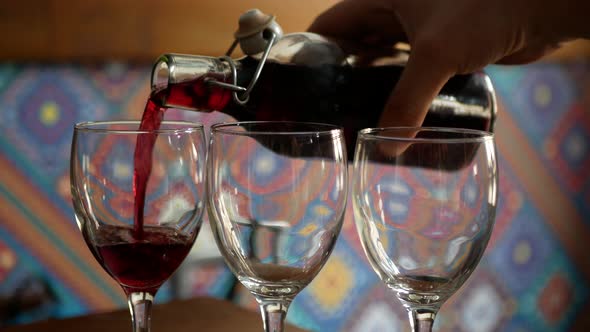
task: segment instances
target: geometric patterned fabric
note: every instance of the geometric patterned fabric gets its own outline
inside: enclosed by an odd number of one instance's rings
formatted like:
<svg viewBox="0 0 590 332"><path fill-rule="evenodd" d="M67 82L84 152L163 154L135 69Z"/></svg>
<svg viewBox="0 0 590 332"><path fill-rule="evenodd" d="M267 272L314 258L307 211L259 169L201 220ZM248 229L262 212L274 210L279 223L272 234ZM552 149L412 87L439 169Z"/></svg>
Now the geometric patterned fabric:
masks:
<svg viewBox="0 0 590 332"><path fill-rule="evenodd" d="M469 280L441 309L434 329L439 331L590 331L590 171L590 64L582 61L567 63L540 63L516 67L491 66L487 70L496 88L500 106L496 132L500 169L499 202L494 232L483 259ZM125 300L119 287L98 265L84 243L75 223L69 190L69 156L73 124L79 121L140 118L148 93L150 66L110 63L102 65L47 64L0 64L0 327L52 317L59 318L124 307ZM288 321L314 331L407 331L409 327L404 309L369 266L359 242L350 203L343 228L332 256L315 280L296 299L289 310ZM242 288L234 285L234 278L216 255L205 230L200 236L190 257L158 294L156 302L199 295L232 298L237 304L257 310L255 300ZM167 118L195 120L208 125L228 118L220 113L199 114L179 111L167 114Z"/></svg>

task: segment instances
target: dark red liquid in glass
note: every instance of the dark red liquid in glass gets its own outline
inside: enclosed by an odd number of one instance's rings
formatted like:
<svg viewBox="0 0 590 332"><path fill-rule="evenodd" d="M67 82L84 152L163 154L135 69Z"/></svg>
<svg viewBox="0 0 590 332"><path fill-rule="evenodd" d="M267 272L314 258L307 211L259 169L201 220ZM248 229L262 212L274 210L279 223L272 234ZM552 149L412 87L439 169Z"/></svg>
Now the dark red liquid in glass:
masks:
<svg viewBox="0 0 590 332"><path fill-rule="evenodd" d="M98 261L112 277L120 283L127 293L142 291L155 294L159 287L165 282L184 260L192 246L194 238L178 232L174 229L161 227L144 227L142 239L136 239L133 229L113 226L103 226L92 239L86 239Z"/></svg>
<svg viewBox="0 0 590 332"><path fill-rule="evenodd" d="M157 137L157 133L153 132L148 132L137 135L136 147L134 153L134 172L133 181L134 203L134 235L136 239L142 239L143 235L143 219L145 200L147 185L152 169L152 153ZM139 130L151 131L159 129L164 116L165 108L158 105L151 100L148 100L142 118Z"/></svg>

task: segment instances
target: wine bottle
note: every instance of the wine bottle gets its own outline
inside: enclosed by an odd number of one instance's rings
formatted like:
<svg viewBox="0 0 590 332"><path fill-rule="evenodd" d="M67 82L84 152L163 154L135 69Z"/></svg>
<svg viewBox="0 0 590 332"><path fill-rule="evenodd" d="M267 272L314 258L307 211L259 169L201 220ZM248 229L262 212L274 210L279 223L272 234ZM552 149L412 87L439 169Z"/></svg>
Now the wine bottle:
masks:
<svg viewBox="0 0 590 332"><path fill-rule="evenodd" d="M391 92L399 79L409 54L403 51L393 51L391 56L366 60L352 54L348 54L336 43L320 35L305 32L282 35L282 31L272 18L252 10L240 18L240 28L236 34L236 41L228 53L239 43L246 55L241 58L199 56L174 54L164 54L154 64L151 83L152 90L151 101L164 108L177 108L207 112L218 111L225 113L240 121L261 120L274 120L316 122L336 124L344 127L349 157L352 157L357 131L363 128L378 126L378 121ZM496 116L496 101L492 83L483 71L470 74L453 76L444 86L431 106L422 126L451 127L492 131Z"/></svg>

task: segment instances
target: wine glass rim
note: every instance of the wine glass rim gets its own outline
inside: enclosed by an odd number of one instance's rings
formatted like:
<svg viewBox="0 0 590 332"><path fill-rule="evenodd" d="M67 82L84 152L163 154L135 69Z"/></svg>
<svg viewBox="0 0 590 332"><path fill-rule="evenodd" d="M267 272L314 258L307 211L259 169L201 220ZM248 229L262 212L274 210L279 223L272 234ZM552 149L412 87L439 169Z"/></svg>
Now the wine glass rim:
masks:
<svg viewBox="0 0 590 332"><path fill-rule="evenodd" d="M437 143L471 143L488 141L494 139L494 134L491 132L480 130L462 128L442 127L405 127L392 127L366 128L359 131L359 138L366 139L374 139L395 141L410 142ZM429 132L427 131L433 132L448 133L463 134L472 135L469 137L414 137L402 136L402 133L415 132Z"/></svg>
<svg viewBox="0 0 590 332"><path fill-rule="evenodd" d="M259 135L330 135L335 136L343 135L343 128L340 126L331 124L315 122L282 121L239 121L237 122L224 122L213 124L211 127L211 133L220 133L232 135L244 136ZM242 131L237 129L258 125L280 125L309 126L309 129L288 131L289 130L254 130ZM316 129L312 129L315 125Z"/></svg>
<svg viewBox="0 0 590 332"><path fill-rule="evenodd" d="M76 132L110 133L123 134L141 134L148 133L165 134L188 133L202 131L204 128L203 124L194 122L178 120L165 120L160 123L163 125L175 125L180 127L178 128L162 128L146 130L140 130L139 127L141 121L137 120L115 120L111 121L87 121L76 123L74 127ZM114 129L108 127L117 125L135 125L134 129L120 128Z"/></svg>

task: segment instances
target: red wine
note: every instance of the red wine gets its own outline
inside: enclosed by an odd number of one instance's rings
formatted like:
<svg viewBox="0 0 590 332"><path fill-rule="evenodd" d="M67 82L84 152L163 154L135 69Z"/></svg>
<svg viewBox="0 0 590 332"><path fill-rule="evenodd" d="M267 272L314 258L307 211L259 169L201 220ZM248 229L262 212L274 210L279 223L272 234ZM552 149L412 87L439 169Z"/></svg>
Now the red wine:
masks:
<svg viewBox="0 0 590 332"><path fill-rule="evenodd" d="M138 134L134 156L133 192L134 194L134 237L141 240L143 236L143 219L145 200L147 185L152 169L152 153L157 137L157 133L153 132ZM142 118L139 129L143 131L153 131L159 129L164 116L165 108L158 105L151 100L148 100Z"/></svg>
<svg viewBox="0 0 590 332"><path fill-rule="evenodd" d="M110 226L102 226L93 239L86 237L87 242L99 262L111 276L121 284L127 293L140 291L155 294L158 289L178 267L190 251L194 238L178 232L174 228L155 227L144 227L141 240L136 239L134 230L129 228Z"/></svg>

